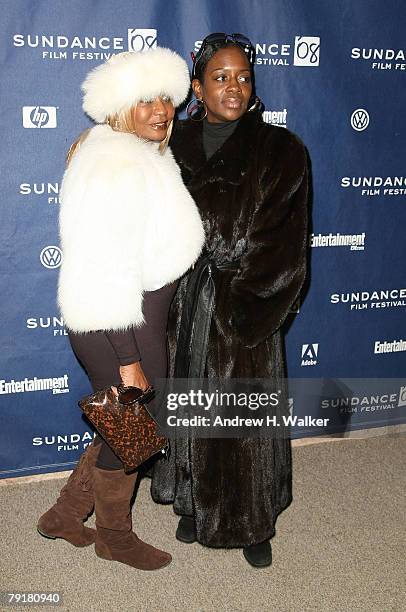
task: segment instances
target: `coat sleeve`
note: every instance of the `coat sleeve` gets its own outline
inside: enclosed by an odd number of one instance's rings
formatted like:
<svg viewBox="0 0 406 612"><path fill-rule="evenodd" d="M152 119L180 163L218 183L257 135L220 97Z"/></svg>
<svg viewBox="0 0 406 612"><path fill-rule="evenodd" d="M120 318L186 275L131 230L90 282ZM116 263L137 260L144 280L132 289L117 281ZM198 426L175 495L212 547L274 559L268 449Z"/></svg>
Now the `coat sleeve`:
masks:
<svg viewBox="0 0 406 612"><path fill-rule="evenodd" d="M267 168L259 178L257 204L248 228L247 237L247 248L241 259L238 272L233 274L228 271L220 272L216 280L216 307L214 316L218 326L225 334L233 333L245 347L254 347L278 330L284 322L291 307L298 295L304 281L306 268L308 176L306 149L297 138L290 134L288 142L267 158Z"/></svg>
<svg viewBox="0 0 406 612"><path fill-rule="evenodd" d="M64 176L61 194L60 232L63 255L63 260L59 278L58 301L67 328L79 332L99 330L123 330L143 322L142 303L142 274L141 265L145 215L138 194L143 189L144 177L134 168L111 162L108 155L105 160L97 158L95 162L79 152Z"/></svg>

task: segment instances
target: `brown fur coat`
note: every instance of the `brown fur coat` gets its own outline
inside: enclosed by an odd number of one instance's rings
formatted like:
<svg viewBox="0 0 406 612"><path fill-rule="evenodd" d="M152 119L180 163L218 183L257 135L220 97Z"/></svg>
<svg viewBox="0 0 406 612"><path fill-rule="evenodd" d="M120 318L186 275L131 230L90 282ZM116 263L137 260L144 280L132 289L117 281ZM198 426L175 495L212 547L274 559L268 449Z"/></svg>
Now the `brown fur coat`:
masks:
<svg viewBox="0 0 406 612"><path fill-rule="evenodd" d="M210 333L206 371L209 377L256 378L283 378L285 371L282 325L304 282L306 266L308 177L306 151L300 140L288 130L263 123L260 111L246 113L231 136L207 162L202 143L202 123L178 122L171 145L185 182L201 213L206 233L206 248L217 265L240 258L239 269L218 271L215 278L216 291L215 308ZM291 458L290 441L281 439L174 440L170 462L160 461L155 465L152 487L153 498L159 502L173 502L176 513L195 516L198 541L204 545L218 547L241 547L266 540L274 535L276 517L291 501ZM181 282L171 310L169 333L172 372L187 277Z"/></svg>

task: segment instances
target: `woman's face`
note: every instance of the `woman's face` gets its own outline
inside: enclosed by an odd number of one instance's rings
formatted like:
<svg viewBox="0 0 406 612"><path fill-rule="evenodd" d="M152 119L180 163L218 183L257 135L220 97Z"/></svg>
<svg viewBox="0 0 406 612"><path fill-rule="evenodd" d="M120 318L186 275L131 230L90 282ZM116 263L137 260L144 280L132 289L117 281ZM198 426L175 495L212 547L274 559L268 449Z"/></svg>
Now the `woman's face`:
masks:
<svg viewBox="0 0 406 612"><path fill-rule="evenodd" d="M160 142L165 139L169 125L173 119L175 110L172 102L170 98L162 96L150 101L144 101L138 102L132 112L133 125L135 134L143 139L156 142Z"/></svg>
<svg viewBox="0 0 406 612"><path fill-rule="evenodd" d="M246 112L252 92L251 72L249 62L244 52L236 46L231 45L217 51L207 64L204 74L204 82L194 79L192 83L193 90L196 97L203 100L207 110L207 120L212 123L217 123L237 120Z"/></svg>

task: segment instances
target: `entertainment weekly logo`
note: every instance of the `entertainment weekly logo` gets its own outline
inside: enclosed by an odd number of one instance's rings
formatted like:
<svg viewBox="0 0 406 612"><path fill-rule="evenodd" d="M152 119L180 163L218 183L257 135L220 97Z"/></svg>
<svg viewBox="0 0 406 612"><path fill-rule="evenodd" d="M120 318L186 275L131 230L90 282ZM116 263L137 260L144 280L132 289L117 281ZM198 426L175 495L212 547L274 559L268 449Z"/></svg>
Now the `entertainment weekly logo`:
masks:
<svg viewBox="0 0 406 612"><path fill-rule="evenodd" d="M343 176L340 185L342 189L349 189L354 190L362 196L368 198L372 198L376 196L385 196L389 197L406 195L406 176Z"/></svg>
<svg viewBox="0 0 406 612"><path fill-rule="evenodd" d="M384 341L378 340L374 342L374 354L378 354L380 355L389 353L406 352L406 341L402 339L398 339L400 340Z"/></svg>
<svg viewBox="0 0 406 612"><path fill-rule="evenodd" d="M351 59L359 61L369 66L370 69L375 70L387 70L406 71L406 56L405 51L401 49L381 48L370 48L354 47L351 51Z"/></svg>
<svg viewBox="0 0 406 612"><path fill-rule="evenodd" d="M33 183L21 183L19 186L19 195L24 197L23 198L24 203L41 200L46 202L51 205L58 204L60 203L59 195L60 191L60 185L57 181L53 183L49 182L35 182Z"/></svg>
<svg viewBox="0 0 406 612"><path fill-rule="evenodd" d="M366 233L364 232L360 234L350 235L338 233L334 234L331 233L326 235L320 234L311 234L310 241L310 246L313 248L346 247L353 251L363 251L365 248L365 243Z"/></svg>
<svg viewBox="0 0 406 612"><path fill-rule="evenodd" d="M295 36L294 42L284 43L268 42L270 41L260 42L254 42L256 53L256 65L266 65L272 67L288 67L292 65L300 67L318 67L320 62L320 37L310 36ZM197 52L200 48L202 44L202 39L194 42L194 51Z"/></svg>
<svg viewBox="0 0 406 612"><path fill-rule="evenodd" d="M280 127L287 128L287 114L288 112L286 108L280 110L267 110L262 113L263 121L266 123L279 126Z"/></svg>
<svg viewBox="0 0 406 612"><path fill-rule="evenodd" d="M69 393L68 375L64 374L63 376L50 378L26 378L22 380L0 380L0 395L10 395L24 393L44 391L52 391L52 394L58 394Z"/></svg>
<svg viewBox="0 0 406 612"><path fill-rule="evenodd" d="M335 306L339 306L344 307L352 311L358 311L394 308L401 308L406 306L406 288L396 288L392 289L370 290L349 292L345 293L332 293L330 296L330 303Z"/></svg>
<svg viewBox="0 0 406 612"><path fill-rule="evenodd" d="M97 60L101 62L108 60L111 56L124 51L141 52L157 47L157 39L158 35L156 29L128 28L126 35L120 36L103 35L99 36L91 35L74 35L39 33L22 34L18 33L13 34L12 41L13 47L20 49L28 49L35 53L40 53L43 60Z"/></svg>

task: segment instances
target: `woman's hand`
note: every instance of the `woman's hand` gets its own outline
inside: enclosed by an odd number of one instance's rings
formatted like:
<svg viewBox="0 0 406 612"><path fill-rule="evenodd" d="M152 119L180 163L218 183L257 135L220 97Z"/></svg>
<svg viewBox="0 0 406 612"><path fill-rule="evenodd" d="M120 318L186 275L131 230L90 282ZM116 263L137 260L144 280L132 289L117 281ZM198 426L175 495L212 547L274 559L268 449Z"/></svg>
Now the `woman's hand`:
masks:
<svg viewBox="0 0 406 612"><path fill-rule="evenodd" d="M140 360L129 365L120 366L120 375L124 386L134 386L139 388L145 391L149 386L149 384L142 369Z"/></svg>

